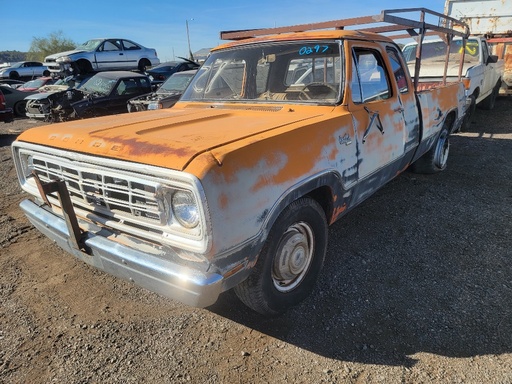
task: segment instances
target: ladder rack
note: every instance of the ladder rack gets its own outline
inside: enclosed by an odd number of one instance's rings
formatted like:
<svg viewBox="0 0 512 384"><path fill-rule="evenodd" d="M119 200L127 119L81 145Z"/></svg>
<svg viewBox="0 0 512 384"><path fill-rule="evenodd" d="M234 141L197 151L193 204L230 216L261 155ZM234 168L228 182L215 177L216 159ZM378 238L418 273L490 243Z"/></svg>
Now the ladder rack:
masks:
<svg viewBox="0 0 512 384"><path fill-rule="evenodd" d="M450 42L456 36L462 38L464 48L470 33L468 25L461 21L446 15L424 8L406 8L404 9L396 9L384 10L378 15L357 17L330 21L271 28L224 31L220 31L220 38L224 40L241 40L275 34L294 33L317 30L326 30L330 29L343 30L347 27L357 31L384 34L393 39L414 38L418 43L416 54L414 84L417 89L421 64L422 43L426 35L436 34L442 37L447 44L446 58L442 83L446 83ZM461 58L459 68L459 81L462 76L465 48L461 53ZM437 24L426 22L427 16L438 20ZM407 18L405 14L414 14L418 15L417 19ZM405 33L392 35L393 32L405 32Z"/></svg>
<svg viewBox="0 0 512 384"><path fill-rule="evenodd" d="M367 16L329 21L280 27L260 29L252 29L225 31L220 31L220 38L224 40L238 40L274 34L301 32L316 30L328 29L343 30L347 27L361 26L358 31L378 33L386 33L400 31L406 31L412 36L420 35L422 31L435 31L444 34L450 34L454 36L469 37L469 28L466 23L446 15L424 8L408 8L402 9L383 10L379 15ZM419 20L414 20L398 16L395 14L412 13L419 12ZM439 20L438 25L428 23L424 20L426 15L436 16ZM385 23L392 25L381 25L374 27L368 27L370 24Z"/></svg>

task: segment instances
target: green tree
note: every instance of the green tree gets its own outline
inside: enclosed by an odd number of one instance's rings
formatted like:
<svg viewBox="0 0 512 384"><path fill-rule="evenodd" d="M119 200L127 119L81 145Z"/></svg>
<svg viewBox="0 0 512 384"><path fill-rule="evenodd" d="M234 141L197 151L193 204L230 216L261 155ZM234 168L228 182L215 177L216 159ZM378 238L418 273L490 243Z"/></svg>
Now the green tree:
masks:
<svg viewBox="0 0 512 384"><path fill-rule="evenodd" d="M64 36L62 31L56 31L58 32L53 32L47 37L40 38L36 37L33 37L29 51L27 54L27 60L40 61L42 62L46 56L56 53L71 50L77 46L77 44Z"/></svg>

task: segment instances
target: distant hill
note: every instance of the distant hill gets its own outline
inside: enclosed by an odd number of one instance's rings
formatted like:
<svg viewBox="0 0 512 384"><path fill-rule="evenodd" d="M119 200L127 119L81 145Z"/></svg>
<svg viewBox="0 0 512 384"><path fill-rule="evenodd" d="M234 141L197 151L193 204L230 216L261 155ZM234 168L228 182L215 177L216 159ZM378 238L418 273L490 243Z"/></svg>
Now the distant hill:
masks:
<svg viewBox="0 0 512 384"><path fill-rule="evenodd" d="M13 51L0 51L0 64L5 63L14 62L25 61L26 59L27 52Z"/></svg>

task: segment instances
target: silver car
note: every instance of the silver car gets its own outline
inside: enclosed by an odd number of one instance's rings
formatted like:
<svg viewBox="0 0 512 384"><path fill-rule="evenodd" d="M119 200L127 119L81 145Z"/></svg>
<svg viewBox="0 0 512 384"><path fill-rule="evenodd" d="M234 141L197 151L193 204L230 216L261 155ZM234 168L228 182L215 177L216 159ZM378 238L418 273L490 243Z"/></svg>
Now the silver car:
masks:
<svg viewBox="0 0 512 384"><path fill-rule="evenodd" d="M11 64L7 67L0 68L0 78L11 79L18 79L22 78L26 79L39 77L44 76L49 76L50 72L47 67L40 62L30 61L23 61L21 62L16 62Z"/></svg>
<svg viewBox="0 0 512 384"><path fill-rule="evenodd" d="M70 51L54 54L46 57L44 63L49 69L53 73L61 75L80 74L103 71L118 70L138 70L143 71L152 66L158 65L160 61L157 56L156 50L151 48L147 48L130 40L117 38L100 38L90 40Z"/></svg>

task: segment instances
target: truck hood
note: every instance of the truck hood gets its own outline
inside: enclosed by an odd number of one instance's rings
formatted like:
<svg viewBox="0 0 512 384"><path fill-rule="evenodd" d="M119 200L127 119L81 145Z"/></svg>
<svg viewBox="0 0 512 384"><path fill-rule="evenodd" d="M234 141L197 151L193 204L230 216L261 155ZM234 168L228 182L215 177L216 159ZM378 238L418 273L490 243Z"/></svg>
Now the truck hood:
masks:
<svg viewBox="0 0 512 384"><path fill-rule="evenodd" d="M279 128L285 129L296 122L316 119L328 111L332 111L332 107L317 107L313 114L311 108L305 108L302 113L279 107L233 109L197 108L167 109L72 121L34 128L22 133L17 140L98 156L135 162L179 170L184 170L193 159L208 151L215 150L215 156L223 156L223 146L243 139L256 141L273 134L272 130Z"/></svg>
<svg viewBox="0 0 512 384"><path fill-rule="evenodd" d="M426 60L422 62L420 70L420 77L438 77L443 75L445 62L443 61L432 61ZM459 64L456 62L450 62L448 66L447 76L458 76L459 70ZM466 72L477 64L473 63L465 63L463 67L462 74L463 78L465 76ZM414 63L408 65L411 75L414 76L415 69Z"/></svg>
<svg viewBox="0 0 512 384"><path fill-rule="evenodd" d="M64 51L66 52L61 52L51 55L47 56L44 61L48 61L48 59L56 59L63 56L68 56L70 55L80 53L85 51L83 50L78 50L74 49L76 50Z"/></svg>

